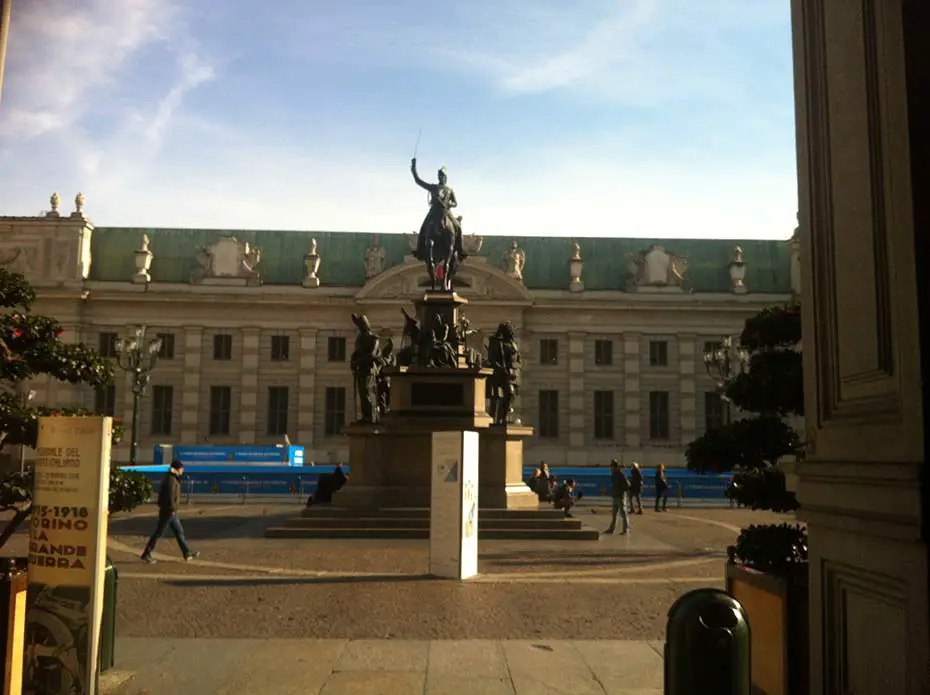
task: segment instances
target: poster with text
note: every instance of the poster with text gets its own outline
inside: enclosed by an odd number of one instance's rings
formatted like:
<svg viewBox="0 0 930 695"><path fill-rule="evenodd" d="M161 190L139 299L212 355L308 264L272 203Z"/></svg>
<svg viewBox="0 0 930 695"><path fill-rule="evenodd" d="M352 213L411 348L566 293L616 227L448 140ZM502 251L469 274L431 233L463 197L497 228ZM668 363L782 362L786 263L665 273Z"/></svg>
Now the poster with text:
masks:
<svg viewBox="0 0 930 695"><path fill-rule="evenodd" d="M453 579L461 577L461 539L462 535L460 458L461 454L461 432L438 432L431 435L431 486L429 543L430 551L430 575Z"/></svg>
<svg viewBox="0 0 930 695"><path fill-rule="evenodd" d="M55 417L40 417L34 472L33 505L30 529L28 565L28 587L23 692L27 695L95 695L105 566L112 419L108 417Z"/></svg>

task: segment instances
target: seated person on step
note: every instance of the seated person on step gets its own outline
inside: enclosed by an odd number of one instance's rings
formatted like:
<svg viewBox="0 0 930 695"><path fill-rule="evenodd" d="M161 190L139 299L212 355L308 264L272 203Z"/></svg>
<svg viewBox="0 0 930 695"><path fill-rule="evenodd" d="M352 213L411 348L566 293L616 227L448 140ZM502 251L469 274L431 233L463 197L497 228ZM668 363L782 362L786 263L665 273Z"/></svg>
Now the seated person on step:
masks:
<svg viewBox="0 0 930 695"><path fill-rule="evenodd" d="M570 510L575 504L577 498L580 497L580 492L576 487L576 482L572 479L567 479L558 486L555 492L552 503L554 508L562 510L566 518L572 518Z"/></svg>
<svg viewBox="0 0 930 695"><path fill-rule="evenodd" d="M315 504L332 504L332 495L342 489L351 477L345 473L343 469L343 463L337 464L332 473L320 475L315 492L309 498L306 506L309 507Z"/></svg>

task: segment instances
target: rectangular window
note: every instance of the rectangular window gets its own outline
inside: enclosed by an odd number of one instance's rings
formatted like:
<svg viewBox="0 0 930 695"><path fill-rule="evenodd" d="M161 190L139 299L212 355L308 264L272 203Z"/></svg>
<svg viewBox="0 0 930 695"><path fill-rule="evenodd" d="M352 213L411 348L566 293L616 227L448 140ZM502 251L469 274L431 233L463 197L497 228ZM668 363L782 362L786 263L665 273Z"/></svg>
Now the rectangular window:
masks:
<svg viewBox="0 0 930 695"><path fill-rule="evenodd" d="M343 387L327 387L325 391L324 418L324 434L327 436L333 436L341 434L345 425L346 415L346 389Z"/></svg>
<svg viewBox="0 0 930 695"><path fill-rule="evenodd" d="M544 365L558 365L558 339L542 339L539 341L540 349L540 363Z"/></svg>
<svg viewBox="0 0 930 695"><path fill-rule="evenodd" d="M283 335L285 336L271 336L271 361L285 361L289 360L289 336Z"/></svg>
<svg viewBox="0 0 930 695"><path fill-rule="evenodd" d="M95 395L94 410L97 414L115 417L115 408L116 392L115 385L110 385L95 389Z"/></svg>
<svg viewBox="0 0 930 695"><path fill-rule="evenodd" d="M650 417L649 430L650 439L655 440L662 440L670 438L669 392L663 391L653 391L649 393L649 413Z"/></svg>
<svg viewBox="0 0 930 695"><path fill-rule="evenodd" d="M559 438L559 393L555 390L540 390L538 396L539 404L538 436L542 438Z"/></svg>
<svg viewBox="0 0 930 695"><path fill-rule="evenodd" d="M724 401L718 393L714 392L705 392L704 396L705 416L705 430L710 430L719 428L730 423L730 413L729 404Z"/></svg>
<svg viewBox="0 0 930 695"><path fill-rule="evenodd" d="M228 386L210 386L209 435L230 435L231 406L231 397L232 389Z"/></svg>
<svg viewBox="0 0 930 695"><path fill-rule="evenodd" d="M157 356L161 359L175 359L175 335L172 333L157 333L156 337L161 340L161 345Z"/></svg>
<svg viewBox="0 0 930 695"><path fill-rule="evenodd" d="M600 339L595 341L595 364L598 365L608 366L613 364L613 340Z"/></svg>
<svg viewBox="0 0 930 695"><path fill-rule="evenodd" d="M156 385L152 389L152 412L151 435L170 435L172 431L173 409L173 386Z"/></svg>
<svg viewBox="0 0 930 695"><path fill-rule="evenodd" d="M99 336L98 352L102 357L109 358L117 357L116 344L119 334L112 332L101 332Z"/></svg>
<svg viewBox="0 0 930 695"><path fill-rule="evenodd" d="M286 434L288 427L289 395L289 387L274 386L268 388L268 411L267 434L279 436Z"/></svg>
<svg viewBox="0 0 930 695"><path fill-rule="evenodd" d="M213 336L213 360L232 360L232 336L228 334L218 334Z"/></svg>
<svg viewBox="0 0 930 695"><path fill-rule="evenodd" d="M328 362L346 362L346 354L347 342L345 337L328 337Z"/></svg>
<svg viewBox="0 0 930 695"><path fill-rule="evenodd" d="M705 355L709 353L712 353L719 349L721 345L720 341L705 341L703 348L703 354Z"/></svg>
<svg viewBox="0 0 930 695"><path fill-rule="evenodd" d="M649 346L649 360L650 366L668 366L668 345L667 341L650 341Z"/></svg>
<svg viewBox="0 0 930 695"><path fill-rule="evenodd" d="M601 440L609 440L614 439L614 391L594 391L594 438Z"/></svg>

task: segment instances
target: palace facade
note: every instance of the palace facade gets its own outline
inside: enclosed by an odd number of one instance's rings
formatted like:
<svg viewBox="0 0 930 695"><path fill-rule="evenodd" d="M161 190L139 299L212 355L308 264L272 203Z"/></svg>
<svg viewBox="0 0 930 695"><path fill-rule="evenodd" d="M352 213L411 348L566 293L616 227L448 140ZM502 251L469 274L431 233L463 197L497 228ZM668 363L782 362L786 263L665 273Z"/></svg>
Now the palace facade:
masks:
<svg viewBox="0 0 930 695"><path fill-rule="evenodd" d="M76 197L74 213L60 213L58 197L53 195L51 212L35 217L0 217L0 263L27 276L40 295L35 310L61 320L68 340L87 342L112 357L115 341L140 323L162 338L162 349L140 409L140 462L150 461L155 443L272 444L288 439L307 448L307 460L322 464L347 460L347 443L340 430L357 415L348 359L355 341L351 313L365 313L381 335L399 340L404 315L429 284L425 268L410 256L415 235L255 230L210 230L95 227L84 213L84 196ZM682 466L684 446L708 427L729 418L704 367L703 353L723 336L740 332L744 319L770 304L785 302L800 291L798 247L795 241L654 240L613 238L467 237L464 244L470 255L456 277L457 292L469 301L465 311L474 330L470 345L482 349L500 321L514 323L524 360L517 416L537 432L527 443L527 461L580 465L604 464L613 457ZM97 392L54 382L33 383L38 403L94 408L131 422L132 404L129 376L121 372L115 385ZM128 434L113 456L128 461Z"/></svg>

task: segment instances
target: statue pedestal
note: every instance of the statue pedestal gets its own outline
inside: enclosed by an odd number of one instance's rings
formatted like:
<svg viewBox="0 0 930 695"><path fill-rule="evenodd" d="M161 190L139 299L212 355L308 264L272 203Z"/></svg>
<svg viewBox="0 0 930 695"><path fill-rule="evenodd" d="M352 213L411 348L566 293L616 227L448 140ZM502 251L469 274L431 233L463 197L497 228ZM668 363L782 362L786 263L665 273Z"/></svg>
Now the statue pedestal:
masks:
<svg viewBox="0 0 930 695"><path fill-rule="evenodd" d="M455 329L459 325L460 307L468 303L466 299L461 297L456 292L432 291L427 291L422 299L416 301L417 316L421 330L430 331L435 324L436 316L440 317L450 329L450 337L455 343L459 367L466 367L465 352L464 347L455 340Z"/></svg>
<svg viewBox="0 0 930 695"><path fill-rule="evenodd" d="M524 480L523 468L524 464L523 456L524 440L534 434L533 427L509 424L507 425L492 425L479 433L479 506L488 509L536 509L540 506L537 494L530 490Z"/></svg>
<svg viewBox="0 0 930 695"><path fill-rule="evenodd" d="M534 433L532 427L492 425L485 404L485 380L492 370L475 368L438 368L400 367L392 371L391 412L378 424L358 423L347 426L345 432L349 440L350 481L333 500L339 507L365 509L400 507L425 508L430 507L433 432L476 430L479 434L479 504L486 509L537 509L539 500L523 483L523 441Z"/></svg>

